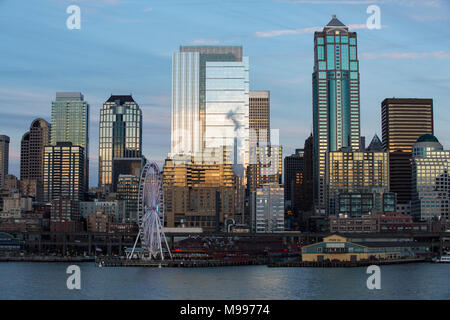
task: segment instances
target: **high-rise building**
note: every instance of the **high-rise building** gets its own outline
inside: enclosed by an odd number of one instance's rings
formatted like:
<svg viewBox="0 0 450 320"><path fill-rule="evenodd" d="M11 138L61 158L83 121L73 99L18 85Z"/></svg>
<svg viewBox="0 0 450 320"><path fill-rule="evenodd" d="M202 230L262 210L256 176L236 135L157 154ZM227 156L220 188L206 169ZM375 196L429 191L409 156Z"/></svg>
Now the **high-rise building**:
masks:
<svg viewBox="0 0 450 320"><path fill-rule="evenodd" d="M390 152L390 185L391 191L396 193L398 204L403 206L408 204L411 199L412 186L411 184L412 156L411 154L413 145L421 134L434 134L433 111L433 99L387 98L381 103L382 121L382 132L383 146L385 150Z"/></svg>
<svg viewBox="0 0 450 320"><path fill-rule="evenodd" d="M282 185L275 183L267 183L269 184L264 184L252 192L252 230L255 232L269 232L284 231L284 189Z"/></svg>
<svg viewBox="0 0 450 320"><path fill-rule="evenodd" d="M125 202L125 215L121 222L130 223L139 224L138 207L139 185L140 178L138 176L125 174L118 175L117 189L118 199Z"/></svg>
<svg viewBox="0 0 450 320"><path fill-rule="evenodd" d="M450 175L450 151L444 150L436 137L430 134L424 134L419 137L413 147L412 180L412 190L411 213L414 218L418 220L430 220L434 217L438 218L449 219L450 215Z"/></svg>
<svg viewBox="0 0 450 320"><path fill-rule="evenodd" d="M111 187L114 176L118 176L121 172L113 173L113 162L115 158L140 158L142 154L142 112L138 105L133 99L131 95L112 95L104 104L100 112L99 159L99 187L106 186Z"/></svg>
<svg viewBox="0 0 450 320"><path fill-rule="evenodd" d="M44 173L43 177L44 195L44 200L49 202L62 197L68 197L68 199L76 201L84 199L85 187L84 183L85 161L84 148L80 146L76 146L69 142L59 142L54 146L46 146L44 149Z"/></svg>
<svg viewBox="0 0 450 320"><path fill-rule="evenodd" d="M358 150L360 145L360 113L359 64L357 54L357 37L356 32L349 32L347 27L333 15L332 19L321 32L315 32L314 39L315 56L314 54L314 71L312 76L313 92L313 126L314 148L314 184L315 188L314 195L317 212L321 214L325 213L326 202L325 198L326 188L325 182L326 160L326 153L336 151L343 147L350 147L354 150Z"/></svg>
<svg viewBox="0 0 450 320"><path fill-rule="evenodd" d="M84 100L84 96L79 92L57 92L55 101L52 102L51 139L51 145L56 146L58 142L71 142L73 146L79 146L83 148L84 156L84 172L83 179L84 189L88 191L89 185L89 104Z"/></svg>
<svg viewBox="0 0 450 320"><path fill-rule="evenodd" d="M211 231L221 231L227 218L234 218L236 208L235 204L236 192L235 176L231 164L200 164L189 161L183 161L175 159L167 159L164 166L163 177L164 201L164 210L167 220L167 227L179 227L183 226L192 227L199 227Z"/></svg>
<svg viewBox="0 0 450 320"><path fill-rule="evenodd" d="M112 189L115 193L117 190L118 179L120 175L133 175L140 178L142 169L147 161L143 156L138 158L114 158L112 164L112 171L113 175L112 184Z"/></svg>
<svg viewBox="0 0 450 320"><path fill-rule="evenodd" d="M172 64L172 114L171 153L169 157L184 155L188 157L194 157L194 162L224 163L242 164L245 168L249 161L249 62L248 57L242 57L242 46L181 46L180 51L173 54Z"/></svg>
<svg viewBox="0 0 450 320"><path fill-rule="evenodd" d="M296 149L294 154L285 157L284 160L284 197L285 203L290 202L292 207L292 200L294 197L294 189L296 184L303 184L304 160L304 149Z"/></svg>
<svg viewBox="0 0 450 320"><path fill-rule="evenodd" d="M371 151L353 151L349 148L341 148L341 151L327 152L327 170L326 174L327 190L327 200L328 208L327 212L330 214L336 214L335 206L336 200L341 193L348 193L371 192L376 188L382 192L387 192L389 189L389 172L388 163L389 155L381 149L374 149ZM374 140L377 140L375 135Z"/></svg>
<svg viewBox="0 0 450 320"><path fill-rule="evenodd" d="M10 139L8 136L4 135L0 135L0 189L2 189L3 188L6 177L8 175L9 165L9 147Z"/></svg>
<svg viewBox="0 0 450 320"><path fill-rule="evenodd" d="M249 96L249 127L250 131L249 135L249 144L251 149L258 144L270 144L270 91L259 91L251 90Z"/></svg>
<svg viewBox="0 0 450 320"><path fill-rule="evenodd" d="M268 183L274 183L281 184L282 182L283 163L282 156L282 146L268 145L256 145L252 154L252 160L247 168L247 187L249 192L253 191L261 185Z"/></svg>
<svg viewBox="0 0 450 320"><path fill-rule="evenodd" d="M294 203L294 211L296 207L304 211L308 211L312 209L313 203L313 192L314 188L313 183L314 183L313 172L314 163L313 154L313 138L312 134L305 140L304 147L304 163L303 180L303 184L301 190L302 195L300 203Z"/></svg>
<svg viewBox="0 0 450 320"><path fill-rule="evenodd" d="M23 191L31 192L30 194L26 193L26 195L34 195L37 201L41 201L43 196L42 189L44 164L43 166L44 154L44 147L50 145L50 132L51 128L49 123L45 119L39 118L34 120L31 124L29 131L24 134L21 141L21 152L20 177L21 183L27 188L22 188Z"/></svg>
<svg viewBox="0 0 450 320"><path fill-rule="evenodd" d="M382 121L382 136L384 149L392 152L396 151L411 152L413 145L422 134L434 134L433 111L433 99L392 98L387 98L381 103Z"/></svg>

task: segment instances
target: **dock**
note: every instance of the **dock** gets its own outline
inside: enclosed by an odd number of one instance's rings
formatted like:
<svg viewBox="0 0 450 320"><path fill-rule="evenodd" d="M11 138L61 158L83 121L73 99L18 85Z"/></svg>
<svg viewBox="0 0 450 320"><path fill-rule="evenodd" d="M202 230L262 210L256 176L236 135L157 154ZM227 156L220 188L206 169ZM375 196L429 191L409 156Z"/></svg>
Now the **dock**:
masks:
<svg viewBox="0 0 450 320"><path fill-rule="evenodd" d="M103 267L158 267L156 268L165 267L192 268L195 267L218 267L235 266L258 265L263 265L267 263L265 261L257 260L235 261L211 260L169 260L159 261L151 260L147 261L143 260L130 260L108 259L102 259L100 260L96 260L96 264L97 263Z"/></svg>
<svg viewBox="0 0 450 320"><path fill-rule="evenodd" d="M348 261L333 261L335 262L325 261L320 262L318 261L305 261L283 262L273 262L266 265L269 267L307 267L330 268L355 267L361 267L373 265L384 265L401 264L412 263L427 262L428 260L424 258L412 258L410 259L382 260L372 260L356 261L352 262Z"/></svg>

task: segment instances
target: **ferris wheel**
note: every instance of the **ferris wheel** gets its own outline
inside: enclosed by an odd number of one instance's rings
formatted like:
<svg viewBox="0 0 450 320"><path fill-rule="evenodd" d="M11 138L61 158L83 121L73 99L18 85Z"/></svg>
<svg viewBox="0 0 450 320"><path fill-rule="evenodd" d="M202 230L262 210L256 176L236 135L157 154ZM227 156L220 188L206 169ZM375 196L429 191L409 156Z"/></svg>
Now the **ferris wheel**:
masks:
<svg viewBox="0 0 450 320"><path fill-rule="evenodd" d="M139 239L141 242L141 259L159 259L164 260L163 244L165 244L168 253L171 259L172 257L169 246L163 230L164 220L163 206L162 175L156 162L147 162L142 171L139 184L138 207L139 232L131 252L126 258L132 259Z"/></svg>

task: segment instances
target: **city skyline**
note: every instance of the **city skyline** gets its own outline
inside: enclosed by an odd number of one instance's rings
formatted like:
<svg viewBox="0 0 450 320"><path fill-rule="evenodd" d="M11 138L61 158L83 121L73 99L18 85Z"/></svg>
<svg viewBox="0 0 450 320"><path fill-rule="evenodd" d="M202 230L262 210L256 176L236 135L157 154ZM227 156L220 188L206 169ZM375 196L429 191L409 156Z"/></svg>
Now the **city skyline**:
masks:
<svg viewBox="0 0 450 320"><path fill-rule="evenodd" d="M91 106L90 119L90 186L97 186L99 109L110 94L132 94L143 110L143 155L162 163L170 148L170 125L171 53L181 45L243 45L244 54L251 59L250 90L271 90L272 128L280 128L280 143L284 148L284 155L290 155L295 148L300 148L312 129L311 89L310 80L314 56L312 48L314 28L324 26L334 14L353 31L358 31L361 84L361 134L370 138L375 132L381 137L381 101L388 97L405 97L434 98L434 113L439 114L435 121L435 134L446 148L449 144L450 130L446 125L450 117L444 110L448 99L448 77L444 72L450 61L448 44L435 42L436 37L443 40L449 37L445 30L449 23L445 19L439 20L448 4L442 1L427 2L405 1L398 5L390 1L380 1L382 29L378 30L365 30L367 3L361 1L355 5L336 6L332 4L298 4L269 1L261 3L262 9L274 8L274 15L283 16L283 23L269 16L259 19L258 9L250 15L251 24L237 23L245 12L229 11L229 4L211 3L215 9L211 16L219 19L222 5L229 15L220 17L219 23L234 26L221 31L216 28L204 28L215 23L210 18L201 24L191 24L184 36L177 36L172 27L160 34L149 32L156 40L143 44L137 43L135 37L125 40L121 36L137 30L137 36L144 36L156 21L159 30L164 30L163 20L169 15L180 16L183 11L197 10L199 14L206 13L210 4L185 6L181 4L170 14L175 4L155 4L151 9L133 4L123 11L123 2L118 1L89 3L77 0L82 12L82 30L68 30L65 26L67 2L45 2L28 20L8 19L10 25L2 27L12 32L0 36L8 46L1 54L3 60L10 62L4 70L10 77L2 79L2 106L14 105L18 108L3 108L0 119L3 133L11 138L10 151L10 173L19 176L20 166L20 140L33 119L41 117L50 122L51 103L55 93L61 91L80 91ZM115 33L120 46L104 56L105 49L110 48L108 36L89 54L80 49L105 34L110 36ZM44 44L49 44L48 56L31 49L17 56L14 51L43 44L30 38L39 38L38 28L45 32ZM2 13L18 14L13 3L1 2ZM119 71L120 81L108 69L111 63L127 66ZM122 19L108 30L103 29L108 17ZM253 3L244 3L239 10L253 8ZM60 49L57 45L59 40L68 40ZM423 86L424 80L436 85ZM424 22L432 18L435 23L419 23ZM136 16L136 21L131 21L128 16ZM96 71L95 75L89 72L89 68Z"/></svg>

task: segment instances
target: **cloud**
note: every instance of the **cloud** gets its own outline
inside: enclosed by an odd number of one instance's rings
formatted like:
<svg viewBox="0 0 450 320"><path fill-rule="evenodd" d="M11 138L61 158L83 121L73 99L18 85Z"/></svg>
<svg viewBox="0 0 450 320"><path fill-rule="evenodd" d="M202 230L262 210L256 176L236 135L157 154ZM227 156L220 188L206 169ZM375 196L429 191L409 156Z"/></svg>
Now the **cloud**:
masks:
<svg viewBox="0 0 450 320"><path fill-rule="evenodd" d="M392 53L381 53L377 54L373 53L361 53L360 56L361 58L370 59L420 59L425 58L446 59L450 59L450 52L440 51L435 51L431 52L410 52L400 53L396 52Z"/></svg>
<svg viewBox="0 0 450 320"><path fill-rule="evenodd" d="M385 4L390 4L403 5L413 7L418 6L435 7L439 7L443 4L443 0L276 0L277 2L281 2L293 4L306 4L327 5L331 4L348 5L362 5Z"/></svg>
<svg viewBox="0 0 450 320"><path fill-rule="evenodd" d="M215 44L219 44L220 42L219 40L215 39L195 39L197 40L192 40L191 43L195 45L200 45Z"/></svg>
<svg viewBox="0 0 450 320"><path fill-rule="evenodd" d="M372 4L383 3L386 1L378 0L280 0L277 2L284 2L292 4L317 4L321 5L328 4L340 4L351 5Z"/></svg>
<svg viewBox="0 0 450 320"><path fill-rule="evenodd" d="M294 29L274 30L262 32L256 32L255 31L254 36L260 38L273 37L285 35L300 34L310 34L316 32L314 31L319 31L323 30L323 26L319 27L310 27L298 29ZM360 29L367 29L367 28L366 24L354 24L346 26L351 30ZM382 26L382 28L386 28L386 26Z"/></svg>
<svg viewBox="0 0 450 320"><path fill-rule="evenodd" d="M142 11L146 12L149 12L153 10L151 7L147 7L149 8L146 8Z"/></svg>

